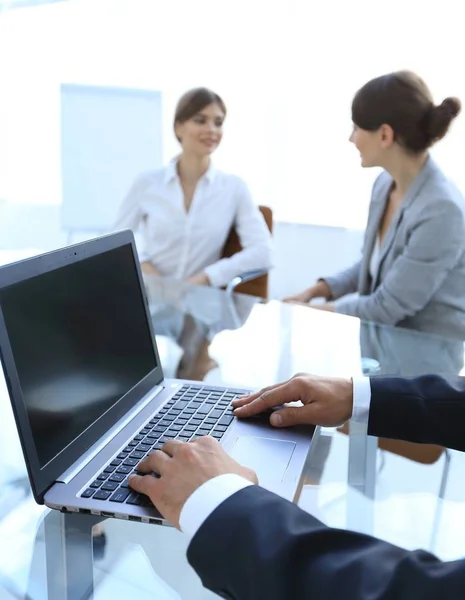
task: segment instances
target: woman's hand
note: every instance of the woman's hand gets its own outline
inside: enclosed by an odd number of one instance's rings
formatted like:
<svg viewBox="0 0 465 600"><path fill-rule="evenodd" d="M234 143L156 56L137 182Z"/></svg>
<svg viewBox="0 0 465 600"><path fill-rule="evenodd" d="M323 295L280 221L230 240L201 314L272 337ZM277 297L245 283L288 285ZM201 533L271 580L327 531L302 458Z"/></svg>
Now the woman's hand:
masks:
<svg viewBox="0 0 465 600"><path fill-rule="evenodd" d="M310 305L310 308L316 309L322 311L333 312L334 314L335 310L334 303L328 302L327 303Z"/></svg>
<svg viewBox="0 0 465 600"><path fill-rule="evenodd" d="M297 294L287 297L283 299L284 302L295 303L309 303L312 299L322 297L328 300L331 296L331 290L325 280L320 280L313 286L309 287Z"/></svg>
<svg viewBox="0 0 465 600"><path fill-rule="evenodd" d="M290 303L307 304L312 298L311 292L312 288L308 288L294 295L283 298L283 302Z"/></svg>
<svg viewBox="0 0 465 600"><path fill-rule="evenodd" d="M159 271L148 261L145 261L141 263L141 268L142 272L146 275L155 275L159 276L161 275Z"/></svg>
<svg viewBox="0 0 465 600"><path fill-rule="evenodd" d="M190 284L197 285L204 285L209 286L211 283L206 273L205 272L201 272L186 279L186 281Z"/></svg>

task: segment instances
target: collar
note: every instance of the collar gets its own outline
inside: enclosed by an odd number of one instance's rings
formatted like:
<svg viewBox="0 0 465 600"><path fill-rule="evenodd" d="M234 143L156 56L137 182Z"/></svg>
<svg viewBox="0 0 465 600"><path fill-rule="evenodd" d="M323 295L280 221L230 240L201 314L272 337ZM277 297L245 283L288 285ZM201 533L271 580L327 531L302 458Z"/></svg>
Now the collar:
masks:
<svg viewBox="0 0 465 600"><path fill-rule="evenodd" d="M169 162L165 168L164 178L164 182L168 183L178 178L177 167L179 156L177 156ZM205 179L208 183L212 183L215 177L216 173L216 169L211 161L208 169L201 179Z"/></svg>

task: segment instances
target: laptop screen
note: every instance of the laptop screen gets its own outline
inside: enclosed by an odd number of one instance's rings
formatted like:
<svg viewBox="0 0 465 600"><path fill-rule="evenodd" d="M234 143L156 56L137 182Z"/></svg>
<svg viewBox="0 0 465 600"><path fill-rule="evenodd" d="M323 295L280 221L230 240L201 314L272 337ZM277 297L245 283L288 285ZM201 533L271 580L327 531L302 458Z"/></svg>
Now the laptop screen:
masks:
<svg viewBox="0 0 465 600"><path fill-rule="evenodd" d="M0 291L3 315L41 468L55 457L116 403L142 379L158 366L131 246L127 244L19 282Z"/></svg>

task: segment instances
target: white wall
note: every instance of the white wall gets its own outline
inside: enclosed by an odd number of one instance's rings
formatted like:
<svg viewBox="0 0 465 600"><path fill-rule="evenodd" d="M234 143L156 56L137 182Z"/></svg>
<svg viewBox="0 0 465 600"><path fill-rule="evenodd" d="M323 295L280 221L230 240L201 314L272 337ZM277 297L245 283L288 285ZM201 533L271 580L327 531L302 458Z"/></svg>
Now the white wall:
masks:
<svg viewBox="0 0 465 600"><path fill-rule="evenodd" d="M465 98L465 75L462 67L463 45L463 23L457 16L459 0L390 0L389 5L369 0L333 0L317 3L306 0L148 0L71 0L59 4L0 13L0 194L15 202L60 204L59 85L63 82L155 89L163 92L165 160L178 151L172 131L172 116L176 100L189 87L207 84L223 95L229 108L224 141L215 158L220 167L241 175L248 182L258 203L271 205L280 221L363 227L374 172L361 170L357 153L347 140L351 130L350 103L356 89L371 77L400 68L416 69L426 79L438 101L450 94ZM460 118L448 138L439 144L436 155L452 177L465 191L465 172L462 167L465 117Z"/></svg>

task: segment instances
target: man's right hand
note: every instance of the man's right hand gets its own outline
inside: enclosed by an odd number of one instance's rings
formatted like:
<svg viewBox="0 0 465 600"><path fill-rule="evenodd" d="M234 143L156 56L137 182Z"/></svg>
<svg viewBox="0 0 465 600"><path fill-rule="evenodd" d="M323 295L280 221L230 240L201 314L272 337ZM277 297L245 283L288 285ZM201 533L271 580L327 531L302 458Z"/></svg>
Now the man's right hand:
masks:
<svg viewBox="0 0 465 600"><path fill-rule="evenodd" d="M314 376L303 373L299 373L286 382L267 387L253 394L248 395L233 401L234 415L240 418L247 418L263 412L267 409L276 407L289 402L301 401L304 406L288 406L274 412L270 417L270 423L276 427L286 427L296 425L309 425L338 426L349 420L352 414L353 406L353 384L351 380L345 379Z"/></svg>

